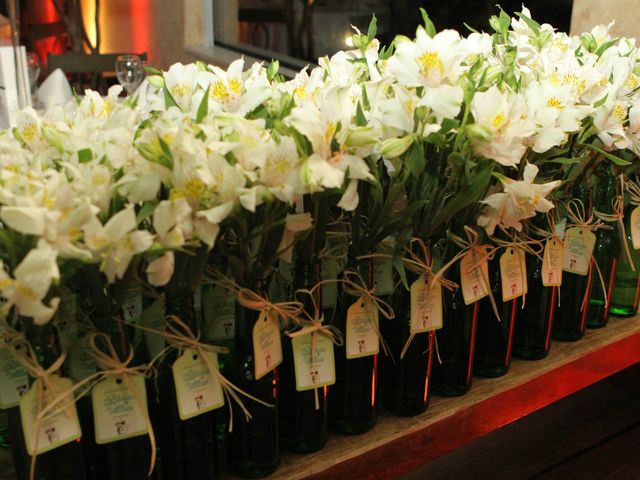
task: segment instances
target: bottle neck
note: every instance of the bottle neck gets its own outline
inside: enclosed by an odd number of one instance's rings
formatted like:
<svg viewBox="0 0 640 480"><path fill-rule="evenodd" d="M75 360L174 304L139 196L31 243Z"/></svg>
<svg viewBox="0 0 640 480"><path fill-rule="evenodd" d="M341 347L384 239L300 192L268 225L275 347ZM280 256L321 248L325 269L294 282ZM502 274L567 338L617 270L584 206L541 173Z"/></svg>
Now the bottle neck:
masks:
<svg viewBox="0 0 640 480"><path fill-rule="evenodd" d="M61 351L59 346L57 333L55 328L50 322L44 325L36 325L31 322L26 322L27 326L25 330L26 337L30 343L37 360L40 365L44 370L48 368L61 356Z"/></svg>
<svg viewBox="0 0 640 480"><path fill-rule="evenodd" d="M613 210L612 202L617 194L616 176L608 175L604 177L601 177L598 192L597 201L594 206L600 212L609 214L614 213Z"/></svg>
<svg viewBox="0 0 640 480"><path fill-rule="evenodd" d="M167 291L165 294L165 302L166 314L167 316L172 315L177 317L191 330L194 335L198 335L198 327L196 323L194 300L193 295L191 294L174 295L173 292Z"/></svg>

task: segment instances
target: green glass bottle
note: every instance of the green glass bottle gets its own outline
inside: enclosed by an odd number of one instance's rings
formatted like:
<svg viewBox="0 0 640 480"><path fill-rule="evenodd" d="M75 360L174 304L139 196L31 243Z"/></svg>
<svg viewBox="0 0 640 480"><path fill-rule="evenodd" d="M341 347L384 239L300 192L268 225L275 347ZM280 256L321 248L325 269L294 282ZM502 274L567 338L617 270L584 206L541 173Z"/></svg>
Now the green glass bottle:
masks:
<svg viewBox="0 0 640 480"><path fill-rule="evenodd" d="M336 383L331 389L329 397L329 413L332 425L338 432L346 434L358 434L363 433L373 428L377 420L378 388L378 354L350 359L346 358L346 346L335 348L336 374ZM358 300L358 296L352 296L342 288L339 303L334 319L334 325L346 336L347 310ZM352 256L347 261L347 270L356 270L367 284L367 288L373 288L373 269L372 260L356 261Z"/></svg>
<svg viewBox="0 0 640 480"><path fill-rule="evenodd" d="M594 276L593 266L591 264L586 275L581 275L570 272L564 271L562 277L562 284L559 289L561 301L557 308L552 329L552 338L561 341L577 341L584 336L587 308L582 308L585 297L589 294ZM584 180L578 180L573 196L581 201L585 208L587 217L591 215L591 195L589 187ZM567 224L567 228L572 227Z"/></svg>
<svg viewBox="0 0 640 480"><path fill-rule="evenodd" d="M250 411L252 418L247 421L242 410L234 403L233 408L233 430L229 433L227 447L229 465L234 473L246 478L260 478L275 472L280 460L279 410L280 366L259 379L255 379L253 341L252 332L260 313L237 304L236 309L234 348L230 354L225 369L227 378L240 389L270 405L268 406L243 398L245 405Z"/></svg>
<svg viewBox="0 0 640 480"><path fill-rule="evenodd" d="M591 285L590 298L586 316L586 325L590 328L601 328L607 325L609 317L609 305L616 273L618 255L620 251L620 244L617 224L612 222L607 224L612 228L606 229L599 229L596 233L596 241L593 253L593 260L597 263L603 278L605 291L599 277L595 278ZM612 200L616 195L617 178L612 175L607 175L599 179L598 198L594 208L598 211L607 214L613 214Z"/></svg>
<svg viewBox="0 0 640 480"><path fill-rule="evenodd" d="M480 307L474 364L474 371L476 375L489 378L498 377L506 374L510 366L516 315L517 310L522 299L518 298L504 302L502 301L501 278L499 255L490 262L489 271L491 289L500 317L500 321L496 317L489 296L480 300Z"/></svg>
<svg viewBox="0 0 640 480"><path fill-rule="evenodd" d="M635 271L631 268L624 247L621 247L618 259L615 278L611 295L610 313L617 316L626 317L637 315L640 297L640 250L635 250L633 247L630 224L630 219L632 211L638 206L630 204L625 211L625 225L627 238L620 241L626 241L630 253L635 267Z"/></svg>
<svg viewBox="0 0 640 480"><path fill-rule="evenodd" d="M411 304L410 292L402 286L395 291L393 305L396 316L393 320L382 322L381 329L393 357L384 357L380 359L380 382L381 400L385 408L399 416L415 416L425 411L430 401L430 380L432 368L435 333L431 332L416 333L402 359L401 354L410 336ZM407 271L409 285L418 279L418 275Z"/></svg>
<svg viewBox="0 0 640 480"><path fill-rule="evenodd" d="M542 259L532 255L526 255L528 291L524 309L517 308L516 315L513 354L517 357L530 360L535 360L545 358L549 351L551 334L557 303L557 287L545 287L542 282Z"/></svg>
<svg viewBox="0 0 640 480"><path fill-rule="evenodd" d="M74 441L37 456L35 480L82 480L86 478L82 445L81 441ZM29 320L25 320L25 335L32 347L39 364L45 369L50 367L59 357L61 353L55 328L51 323L43 325L36 325ZM24 444L24 437L20 426L20 435L23 441L18 445L22 448L19 456L23 459L22 463L26 468L25 476L17 478L23 480L29 479L28 471L31 461Z"/></svg>
<svg viewBox="0 0 640 480"><path fill-rule="evenodd" d="M328 396L329 386L318 388L317 394L318 404L316 409L316 394L314 390L297 391L291 338L284 338L283 343L284 362L281 367L281 391L280 406L285 415L280 415L282 441L283 447L297 453L310 453L321 449L326 443L328 439ZM320 280L320 263L297 265L294 280L295 289L312 289ZM314 315L313 309L316 304L320 309L322 305L321 288L316 288L316 294L315 303L305 294L298 296L297 300L302 302L306 311Z"/></svg>
<svg viewBox="0 0 640 480"><path fill-rule="evenodd" d="M160 423L157 430L161 456L162 478L169 478L177 480L185 480L197 478L217 479L217 458L214 425L215 410L186 420L181 420L179 414L172 366L182 352L172 348L166 356L158 372L158 387L160 395ZM190 328L194 335L198 334L193 303L193 295L186 290L176 289L165 290L166 314L177 316Z"/></svg>
<svg viewBox="0 0 640 480"><path fill-rule="evenodd" d="M479 309L479 302L467 306L464 302L461 288L456 288L452 293L445 289L443 307L444 313L443 328L435 332L436 339L442 363L438 361L433 362L432 387L434 392L446 396L459 396L468 392L471 387L474 358ZM448 278L460 285L459 261L449 269L447 274Z"/></svg>

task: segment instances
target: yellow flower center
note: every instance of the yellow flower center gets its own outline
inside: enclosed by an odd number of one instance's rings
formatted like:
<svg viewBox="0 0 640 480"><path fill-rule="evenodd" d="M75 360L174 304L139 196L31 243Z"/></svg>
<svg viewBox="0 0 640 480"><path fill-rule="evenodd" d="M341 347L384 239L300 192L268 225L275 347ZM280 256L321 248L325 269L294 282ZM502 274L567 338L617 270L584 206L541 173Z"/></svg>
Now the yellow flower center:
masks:
<svg viewBox="0 0 640 480"><path fill-rule="evenodd" d="M492 125L495 130L498 130L503 126L507 119L505 115L503 113L499 113L493 118L492 123Z"/></svg>
<svg viewBox="0 0 640 480"><path fill-rule="evenodd" d="M422 69L422 72L425 77L430 75L433 70L437 69L440 74L442 74L444 70L443 64L437 52L427 52L417 58L417 60L420 65Z"/></svg>
<svg viewBox="0 0 640 480"><path fill-rule="evenodd" d="M218 81L212 85L210 93L211 97L219 101L224 102L228 100L230 96L229 92L225 85L224 85L222 81Z"/></svg>
<svg viewBox="0 0 640 480"><path fill-rule="evenodd" d="M25 126L22 132L22 136L24 140L28 141L32 141L35 137L37 132L37 128L35 124L36 123L29 123L29 124Z"/></svg>
<svg viewBox="0 0 640 480"><path fill-rule="evenodd" d="M184 190L186 196L194 199L198 199L204 191L205 187L204 183L200 179L196 178L191 178L185 183Z"/></svg>
<svg viewBox="0 0 640 480"><path fill-rule="evenodd" d="M270 158L267 163L267 169L277 174L281 175L286 173L290 170L290 165L286 158L282 156L274 158Z"/></svg>
<svg viewBox="0 0 640 480"><path fill-rule="evenodd" d="M14 280L10 279L11 278L7 278L5 279L0 279L0 290L5 289L12 286L14 284Z"/></svg>
<svg viewBox="0 0 640 480"><path fill-rule="evenodd" d="M171 92L174 97L186 97L191 95L193 91L193 90L190 86L182 84L177 84L171 88Z"/></svg>
<svg viewBox="0 0 640 480"><path fill-rule="evenodd" d="M296 88L295 88L293 92L294 97L299 99L303 99L307 98L307 93L304 87L300 86Z"/></svg>
<svg viewBox="0 0 640 480"><path fill-rule="evenodd" d="M622 105L618 103L613 107L612 112L612 116L618 120L620 121L624 121L627 117L627 113L626 108Z"/></svg>
<svg viewBox="0 0 640 480"><path fill-rule="evenodd" d="M100 249L104 248L110 243L108 238L104 236L98 236L94 237L92 242L94 246L95 249Z"/></svg>
<svg viewBox="0 0 640 480"><path fill-rule="evenodd" d="M234 94L238 95L241 93L242 89L242 85L239 81L235 79L231 79L228 83L231 90Z"/></svg>
<svg viewBox="0 0 640 480"><path fill-rule="evenodd" d="M92 175L91 181L92 179L92 185L96 187L98 187L103 186L108 184L110 180L110 175L107 174L103 172L97 172Z"/></svg>
<svg viewBox="0 0 640 480"><path fill-rule="evenodd" d="M636 90L634 89L638 88L640 82L639 81L638 77L632 73L633 74L630 74L625 83L625 86L631 90Z"/></svg>
<svg viewBox="0 0 640 480"><path fill-rule="evenodd" d="M74 227L70 229L68 233L69 239L73 242L77 241L81 238L82 234L81 230L75 227Z"/></svg>
<svg viewBox="0 0 640 480"><path fill-rule="evenodd" d="M183 198L184 198L185 195L184 194L181 190L175 188L171 190L169 197L170 200L173 201Z"/></svg>
<svg viewBox="0 0 640 480"><path fill-rule="evenodd" d="M332 122L333 123L329 123L326 129L324 139L327 144L331 141L336 131L337 126L336 124Z"/></svg>
<svg viewBox="0 0 640 480"><path fill-rule="evenodd" d="M562 103L558 98L554 97L550 97L547 101L547 106L552 108L556 108L560 110L564 109L564 105Z"/></svg>

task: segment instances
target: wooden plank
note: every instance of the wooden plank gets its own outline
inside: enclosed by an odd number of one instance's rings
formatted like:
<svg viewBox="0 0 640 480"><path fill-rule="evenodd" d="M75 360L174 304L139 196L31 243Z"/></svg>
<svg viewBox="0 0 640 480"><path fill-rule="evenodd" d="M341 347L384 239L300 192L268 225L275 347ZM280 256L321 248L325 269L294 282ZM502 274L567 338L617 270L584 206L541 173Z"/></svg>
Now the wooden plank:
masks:
<svg viewBox="0 0 640 480"><path fill-rule="evenodd" d="M619 319L613 318L607 328L588 332L581 341L573 343L554 343L550 354L546 359L535 362L514 360L509 375L496 379L475 379L471 392L459 398L434 398L429 408L424 414L411 418L402 418L382 415L373 431L355 437L332 435L326 447L322 451L309 455L286 454L280 468L269 478L291 480L305 478L317 479L338 478L342 480L370 478L391 478L414 469L427 462L516 420L640 361L640 322L636 319Z"/></svg>

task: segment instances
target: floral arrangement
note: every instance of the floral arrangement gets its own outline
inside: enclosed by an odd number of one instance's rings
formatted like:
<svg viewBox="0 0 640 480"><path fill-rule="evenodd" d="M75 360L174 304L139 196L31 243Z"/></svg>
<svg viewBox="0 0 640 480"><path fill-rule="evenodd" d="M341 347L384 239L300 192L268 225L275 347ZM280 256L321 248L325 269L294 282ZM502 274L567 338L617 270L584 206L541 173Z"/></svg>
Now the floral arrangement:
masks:
<svg viewBox="0 0 640 480"><path fill-rule="evenodd" d="M403 260L414 236L422 240L441 264L451 231L461 233L465 226L482 228L486 236L523 231L523 224L570 199L573 185L598 169L635 174L640 145L640 55L633 39L611 37L608 25L572 37L533 20L525 7L514 19L502 11L490 20L494 33L472 32L466 37L453 30L437 31L426 13L414 39L400 37L383 49L376 38L375 18L367 33L354 32L355 49L319 59L317 67L304 69L289 81L278 73L278 64L245 66L244 59L235 60L227 70L202 63L174 65L165 72L150 69L149 94L120 99L120 87L113 87L105 98L90 90L70 103L38 112L28 108L19 113L17 128L0 134L0 317L19 330L21 322L46 325L61 307L64 290L87 294L81 305L98 330L109 332L134 285L168 289L185 257L201 267L191 280L190 293L215 269L239 287L267 296L283 261L320 262L330 234L341 233L353 258L374 254L391 238L393 264L406 285Z"/></svg>

